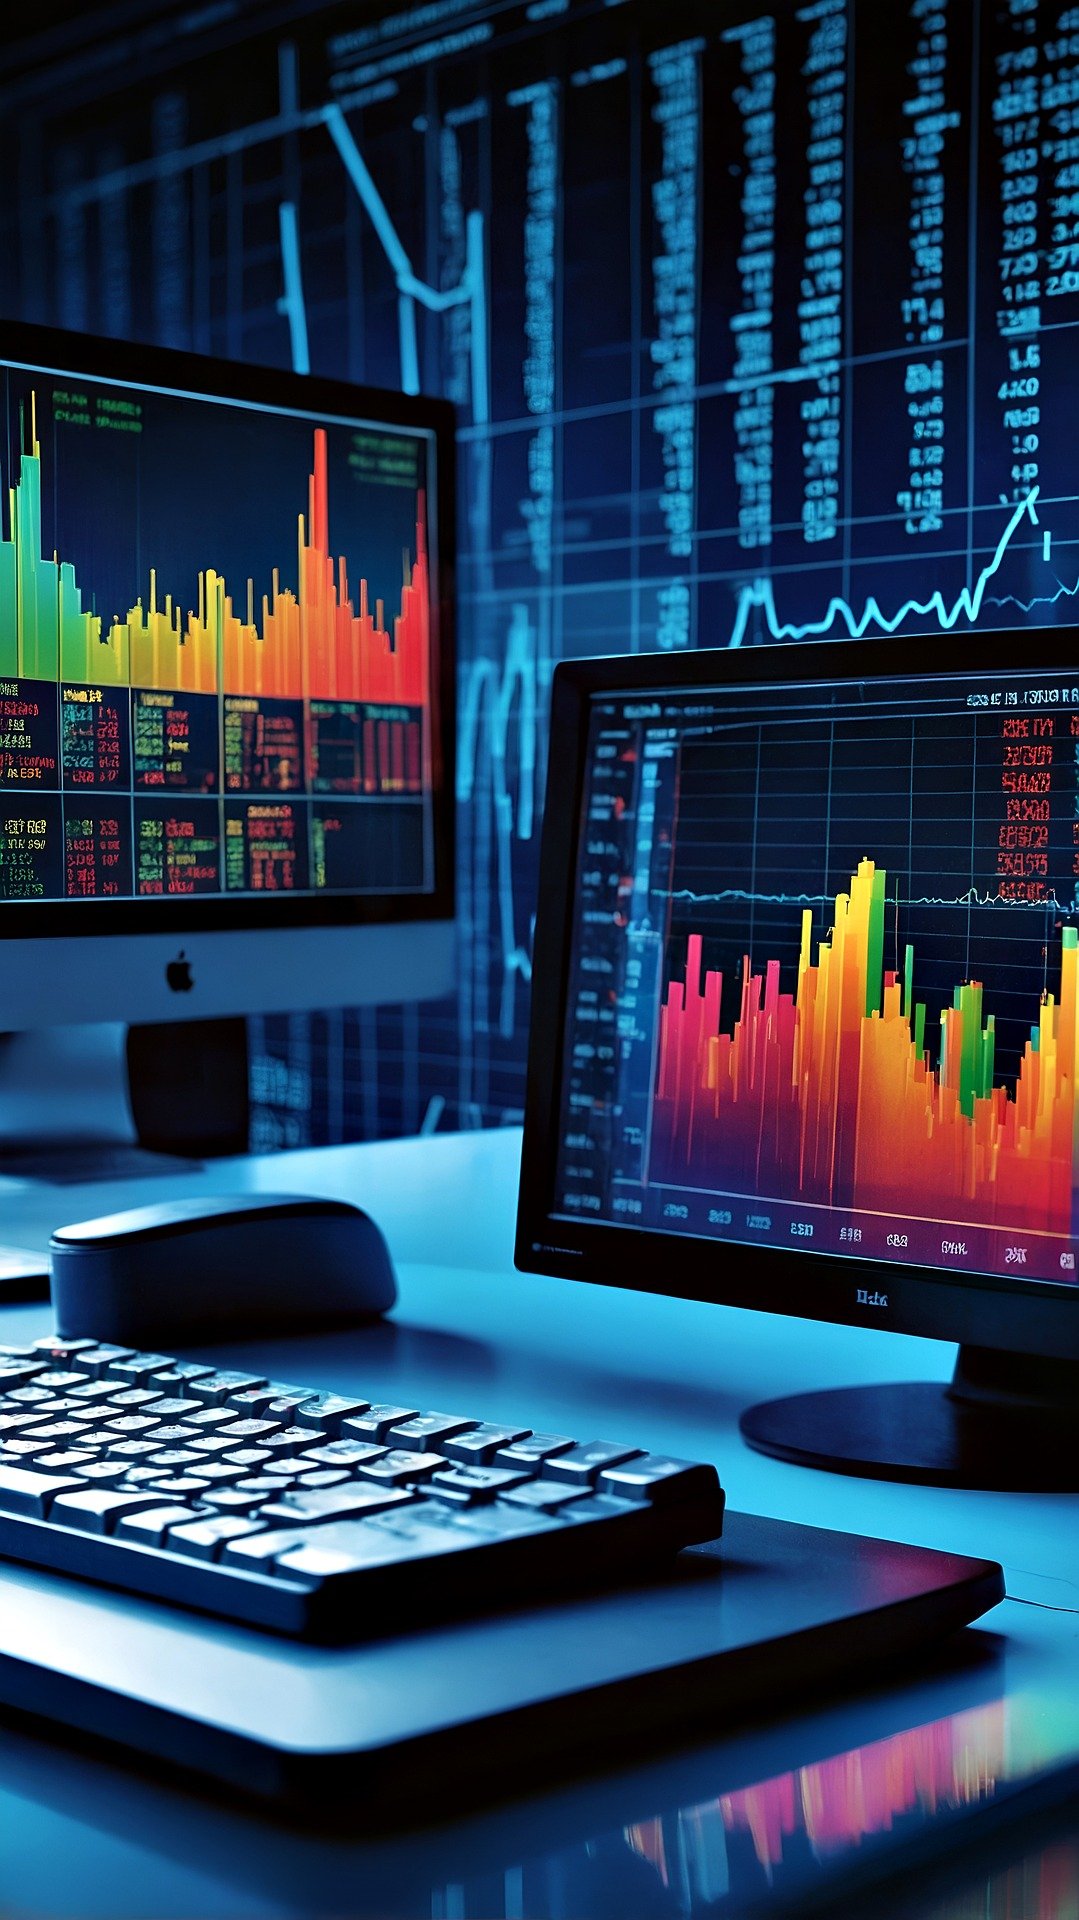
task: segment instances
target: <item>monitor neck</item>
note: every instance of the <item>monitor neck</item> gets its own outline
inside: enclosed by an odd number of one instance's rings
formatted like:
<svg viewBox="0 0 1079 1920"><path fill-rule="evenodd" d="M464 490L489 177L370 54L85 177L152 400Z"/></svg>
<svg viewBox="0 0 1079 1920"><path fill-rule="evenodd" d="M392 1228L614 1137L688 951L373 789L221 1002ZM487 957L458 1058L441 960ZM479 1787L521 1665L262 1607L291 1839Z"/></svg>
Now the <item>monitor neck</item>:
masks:
<svg viewBox="0 0 1079 1920"><path fill-rule="evenodd" d="M249 1123L246 1023L239 1018L129 1027L108 1023L42 1028L0 1036L0 1171L61 1180L99 1160L102 1172L122 1171L134 1152L201 1158L245 1151Z"/></svg>

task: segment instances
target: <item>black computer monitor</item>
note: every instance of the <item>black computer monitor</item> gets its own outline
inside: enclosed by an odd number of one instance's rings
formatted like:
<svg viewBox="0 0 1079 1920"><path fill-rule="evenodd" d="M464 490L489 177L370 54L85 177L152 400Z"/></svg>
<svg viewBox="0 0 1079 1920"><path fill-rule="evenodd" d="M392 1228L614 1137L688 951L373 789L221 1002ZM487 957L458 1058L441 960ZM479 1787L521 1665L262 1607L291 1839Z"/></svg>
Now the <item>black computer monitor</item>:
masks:
<svg viewBox="0 0 1079 1920"><path fill-rule="evenodd" d="M4 944L0 1028L36 1034L88 1022L162 1023L433 996L451 989L454 976L452 588L454 417L447 403L144 347L7 324L0 326L0 932ZM26 1049L15 1047L0 1062L0 1121L24 1106L10 1084ZM31 1093L51 1075L21 1068ZM65 1106L71 1093L60 1071L52 1075Z"/></svg>
<svg viewBox="0 0 1079 1920"><path fill-rule="evenodd" d="M1002 633L581 661L555 673L517 1257L526 1270L960 1342L954 1382L849 1388L775 1402L743 1416L744 1437L765 1452L843 1471L967 1486L1075 1486L1079 1374L1076 1181L1079 1099L1079 649L1074 631Z"/></svg>

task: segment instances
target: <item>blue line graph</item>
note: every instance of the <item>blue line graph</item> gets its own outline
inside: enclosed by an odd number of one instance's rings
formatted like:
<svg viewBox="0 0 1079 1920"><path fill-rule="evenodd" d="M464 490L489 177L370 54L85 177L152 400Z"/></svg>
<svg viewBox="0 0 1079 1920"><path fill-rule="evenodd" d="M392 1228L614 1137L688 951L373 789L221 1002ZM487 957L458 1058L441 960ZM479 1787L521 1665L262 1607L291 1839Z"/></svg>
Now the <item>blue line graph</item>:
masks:
<svg viewBox="0 0 1079 1920"><path fill-rule="evenodd" d="M277 304L279 312L288 319L292 367L295 372L306 375L310 372L310 364L305 305L301 268L296 203L284 200L279 207L279 229L284 281L284 292Z"/></svg>
<svg viewBox="0 0 1079 1920"><path fill-rule="evenodd" d="M1072 904L1061 902L1053 891L1038 900L1011 899L997 894L982 894L973 887L956 897L928 896L900 897L896 895L886 896L887 904L896 907L933 907L954 909L977 908L1000 908L1053 913L1074 913ZM770 905L795 908L820 905L835 908L836 891L821 893L767 894L739 888L724 889L713 892L699 892L689 889L679 889L672 892L656 887L653 891L660 900L674 899L692 904L717 905L733 904Z"/></svg>
<svg viewBox="0 0 1079 1920"><path fill-rule="evenodd" d="M965 586L949 606L938 589L924 601L913 599L904 602L894 614L885 614L875 597L871 595L858 615L843 597L833 596L822 618L800 624L781 622L776 608L773 581L763 577L745 587L740 595L729 645L733 648L742 646L754 610L761 609L768 632L776 642L797 642L829 635L838 624L845 627L850 638L859 639L874 625L889 634L895 633L911 616L935 618L943 632L951 629L964 617L972 624L976 623L990 582L1000 570L1013 539L1026 516L1034 527L1039 524L1035 504L1040 490L1037 486L1015 507L989 562L979 575L973 589Z"/></svg>
<svg viewBox="0 0 1079 1920"><path fill-rule="evenodd" d="M421 391L416 326L416 304L438 313L463 304L470 308L472 413L476 425L486 424L490 416L487 346L488 336L484 263L484 229L482 213L474 210L467 215L465 267L457 287L437 290L419 278L339 105L325 106L321 117L380 242L397 284L401 387L413 395Z"/></svg>
<svg viewBox="0 0 1079 1920"><path fill-rule="evenodd" d="M474 799L481 733L491 771L495 824L498 921L502 966L502 988L499 1015L499 1031L507 1038L514 1032L515 980L531 981L531 952L517 940L510 855L513 839L531 840L535 822L540 700L545 703L548 687L538 685L543 676L537 670L537 647L527 607L519 603L513 606L503 665L484 658L473 662L463 694L458 755L457 799L462 805ZM515 709L516 809L508 771Z"/></svg>

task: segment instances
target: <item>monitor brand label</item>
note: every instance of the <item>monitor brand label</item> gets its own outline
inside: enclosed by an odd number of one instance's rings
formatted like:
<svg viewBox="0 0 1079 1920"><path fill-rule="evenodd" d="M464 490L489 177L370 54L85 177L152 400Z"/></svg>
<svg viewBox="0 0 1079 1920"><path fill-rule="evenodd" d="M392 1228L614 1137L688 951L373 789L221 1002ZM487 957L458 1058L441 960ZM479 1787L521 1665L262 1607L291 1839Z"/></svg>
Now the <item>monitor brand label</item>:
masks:
<svg viewBox="0 0 1079 1920"><path fill-rule="evenodd" d="M889 1298L887 1294L858 1287L856 1294L857 1304L877 1308L887 1308L889 1304Z"/></svg>

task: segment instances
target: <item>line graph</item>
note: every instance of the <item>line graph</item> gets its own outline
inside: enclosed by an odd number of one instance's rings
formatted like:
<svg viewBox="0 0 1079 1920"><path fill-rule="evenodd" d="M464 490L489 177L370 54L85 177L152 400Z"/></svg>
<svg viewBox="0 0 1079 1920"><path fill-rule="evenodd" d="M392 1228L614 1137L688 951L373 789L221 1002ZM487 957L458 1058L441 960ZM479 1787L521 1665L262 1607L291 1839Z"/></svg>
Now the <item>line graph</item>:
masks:
<svg viewBox="0 0 1079 1920"><path fill-rule="evenodd" d="M1074 911L1072 903L1061 901L1053 890L1037 900L1018 899L999 894L981 893L973 887L961 894L951 897L929 895L885 896L888 905L895 908L932 907L955 909L978 908L1020 910L1061 913ZM657 896L695 905L722 905L726 904L773 905L780 907L798 907L834 904L834 892L767 893L739 888L727 888L709 892L682 888L662 892L656 888Z"/></svg>
<svg viewBox="0 0 1079 1920"><path fill-rule="evenodd" d="M844 598L833 595L822 617L801 623L781 621L776 607L773 580L764 576L745 587L740 594L729 644L733 649L742 646L753 614L759 608L771 638L778 642L799 642L831 635L837 626L845 627L850 639L860 639L873 627L892 635L911 617L934 619L942 631L950 631L964 617L973 625L978 621L989 583L1000 570L1012 541L1027 516L1032 526L1039 526L1036 504L1040 488L1035 485L1013 511L990 560L978 576L973 588L964 587L949 606L938 588L923 601L912 597L891 614L886 614L871 594L858 614Z"/></svg>
<svg viewBox="0 0 1079 1920"><path fill-rule="evenodd" d="M416 324L417 303L438 314L463 304L469 308L471 329L472 411L474 424L483 425L490 419L487 361L487 321L484 267L484 215L474 209L466 216L466 264L457 287L438 290L419 278L339 105L329 104L323 111L322 118L348 176L374 228L396 280L398 292L398 317L401 387L406 393L415 394L421 391Z"/></svg>

